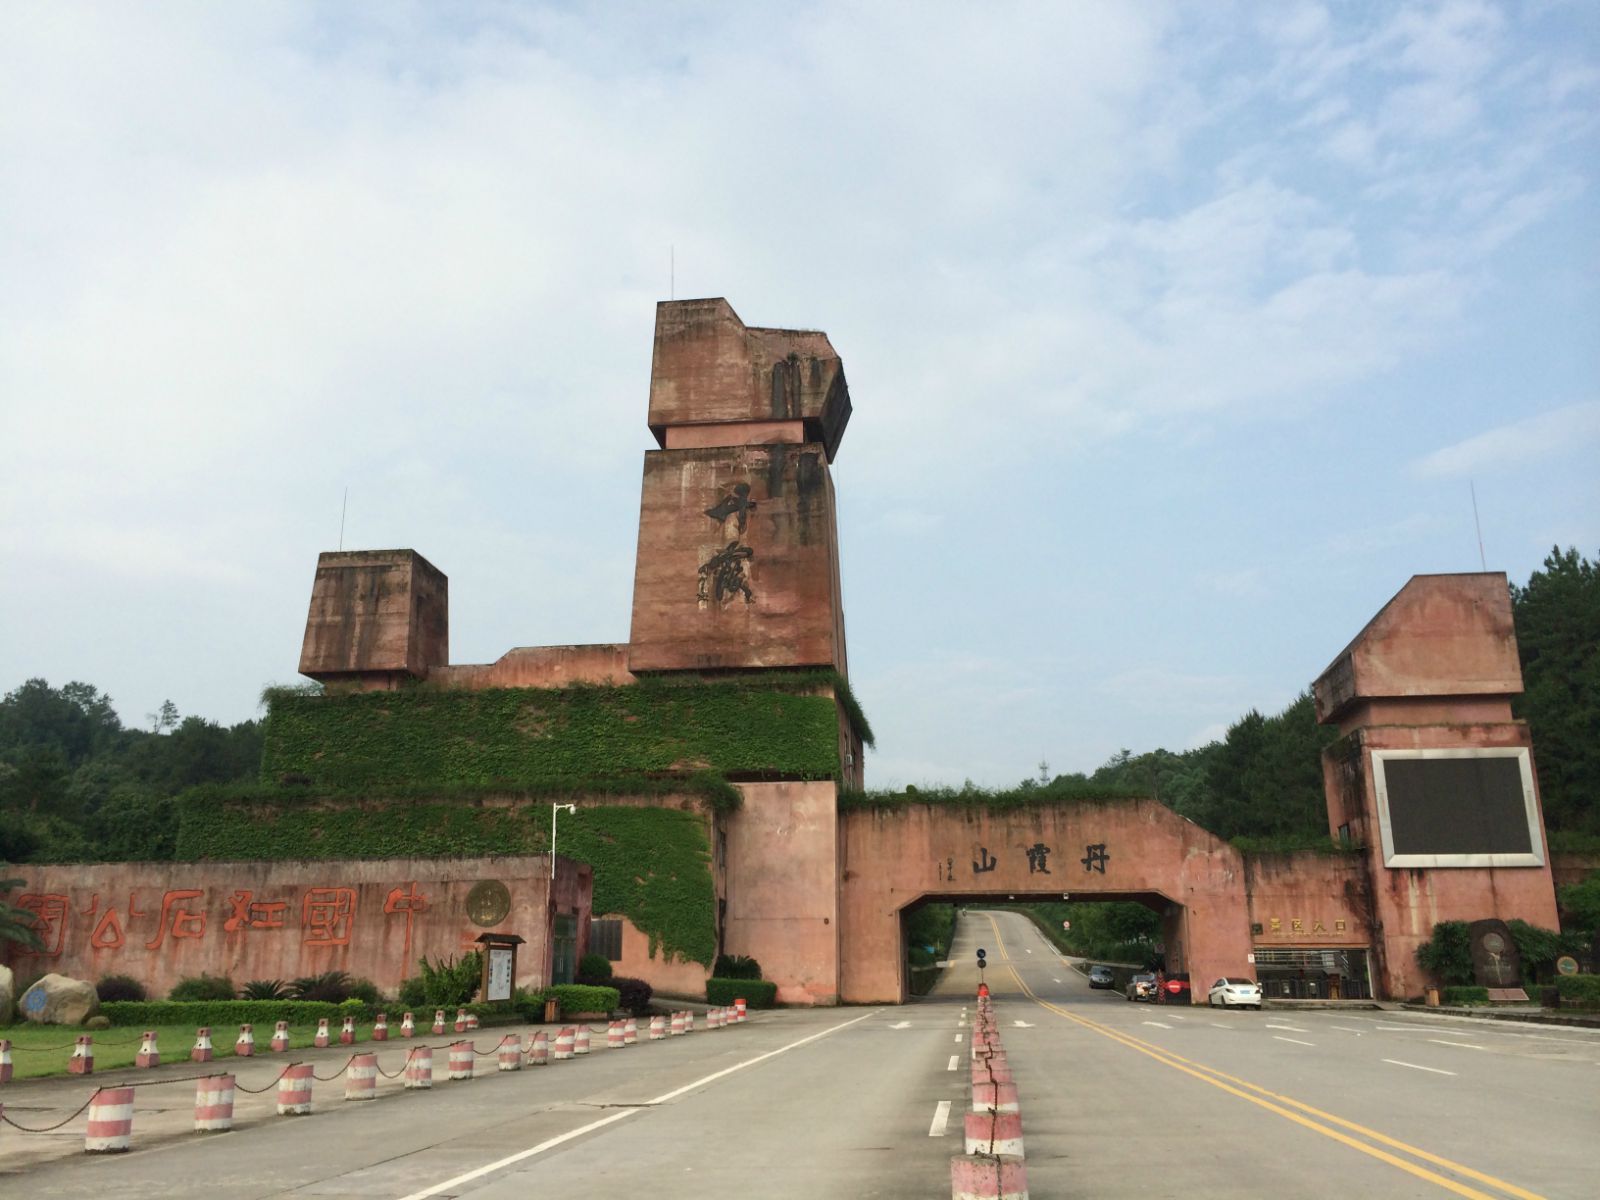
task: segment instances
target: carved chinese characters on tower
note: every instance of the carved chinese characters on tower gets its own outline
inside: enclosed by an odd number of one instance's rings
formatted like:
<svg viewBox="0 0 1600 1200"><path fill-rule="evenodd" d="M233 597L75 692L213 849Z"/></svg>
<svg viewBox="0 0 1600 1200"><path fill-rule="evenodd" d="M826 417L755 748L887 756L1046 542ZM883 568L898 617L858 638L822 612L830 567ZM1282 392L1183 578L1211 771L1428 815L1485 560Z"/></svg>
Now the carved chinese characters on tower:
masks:
<svg viewBox="0 0 1600 1200"><path fill-rule="evenodd" d="M729 521L734 521L737 536L718 549L698 569L697 599L702 608L713 605L719 609L739 595L746 605L754 600L746 566L755 556L754 549L740 541L747 531L749 514L758 507L758 502L750 499L750 484L741 482L735 485L713 506L704 510L705 516L718 523L725 532Z"/></svg>

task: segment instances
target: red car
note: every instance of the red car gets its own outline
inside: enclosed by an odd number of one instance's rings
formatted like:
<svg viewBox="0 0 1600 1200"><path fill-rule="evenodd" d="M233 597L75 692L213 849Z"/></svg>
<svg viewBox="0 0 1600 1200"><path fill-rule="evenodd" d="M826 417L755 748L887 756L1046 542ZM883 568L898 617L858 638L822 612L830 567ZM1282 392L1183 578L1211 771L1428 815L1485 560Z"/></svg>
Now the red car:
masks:
<svg viewBox="0 0 1600 1200"><path fill-rule="evenodd" d="M1159 987L1158 1001L1165 1003L1190 1003L1191 989L1188 973L1177 973L1163 979Z"/></svg>

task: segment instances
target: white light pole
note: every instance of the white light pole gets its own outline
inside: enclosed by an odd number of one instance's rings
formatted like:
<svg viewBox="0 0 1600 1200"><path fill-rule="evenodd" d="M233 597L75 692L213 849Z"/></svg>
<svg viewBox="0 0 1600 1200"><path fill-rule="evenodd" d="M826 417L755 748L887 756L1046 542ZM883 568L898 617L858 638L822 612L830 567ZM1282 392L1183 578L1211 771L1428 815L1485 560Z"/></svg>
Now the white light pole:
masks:
<svg viewBox="0 0 1600 1200"><path fill-rule="evenodd" d="M553 984L554 978L555 950L554 946L555 914L553 904L553 888L556 872L557 812L563 809L570 814L576 813L576 805L572 803L563 804L551 803L551 843L549 849L549 872L547 877L545 926L546 930L546 946L549 965L546 980L547 984Z"/></svg>

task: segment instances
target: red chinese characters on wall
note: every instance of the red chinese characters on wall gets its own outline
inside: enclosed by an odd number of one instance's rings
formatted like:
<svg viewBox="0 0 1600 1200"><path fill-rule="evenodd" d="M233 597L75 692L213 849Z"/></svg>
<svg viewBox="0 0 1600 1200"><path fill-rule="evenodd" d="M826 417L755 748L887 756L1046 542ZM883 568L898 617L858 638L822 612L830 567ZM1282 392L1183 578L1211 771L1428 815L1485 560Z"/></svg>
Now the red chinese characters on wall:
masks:
<svg viewBox="0 0 1600 1200"><path fill-rule="evenodd" d="M233 893L229 900L231 911L223 926L225 932L230 934L243 930L274 930L283 928L288 901L255 900L253 891L241 890Z"/></svg>
<svg viewBox="0 0 1600 1200"><path fill-rule="evenodd" d="M69 912L68 898L65 894L47 893L25 893L18 898L17 906L33 914L42 943L42 948L23 952L46 957L58 957L62 951Z"/></svg>
<svg viewBox="0 0 1600 1200"><path fill-rule="evenodd" d="M348 887L318 887L308 889L303 899L302 914L303 944L310 946L348 946L355 916L356 890Z"/></svg>
<svg viewBox="0 0 1600 1200"><path fill-rule="evenodd" d="M195 907L195 903L201 900L203 893L200 889L179 889L166 891L163 897L154 937L145 943L146 949L159 949L169 935L173 940L202 938L206 928L206 914L203 907Z"/></svg>
<svg viewBox="0 0 1600 1200"><path fill-rule="evenodd" d="M404 961L409 964L410 960L413 926L415 914L426 911L428 907L427 897L419 892L414 881L402 887L396 887L389 892L383 910L386 915L404 914L405 928L403 951Z"/></svg>

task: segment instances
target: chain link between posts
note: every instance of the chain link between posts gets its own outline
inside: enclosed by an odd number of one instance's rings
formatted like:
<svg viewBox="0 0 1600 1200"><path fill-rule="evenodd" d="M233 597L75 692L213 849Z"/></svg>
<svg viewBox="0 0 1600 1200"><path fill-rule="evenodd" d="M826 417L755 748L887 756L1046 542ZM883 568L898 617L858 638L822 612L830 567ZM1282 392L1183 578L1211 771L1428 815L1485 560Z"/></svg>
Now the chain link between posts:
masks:
<svg viewBox="0 0 1600 1200"><path fill-rule="evenodd" d="M53 1125L40 1128L34 1128L22 1125L0 1111L0 1121L24 1133L37 1134L49 1133L61 1128L78 1117L91 1105L102 1089L97 1088L83 1104L80 1108L67 1117Z"/></svg>

